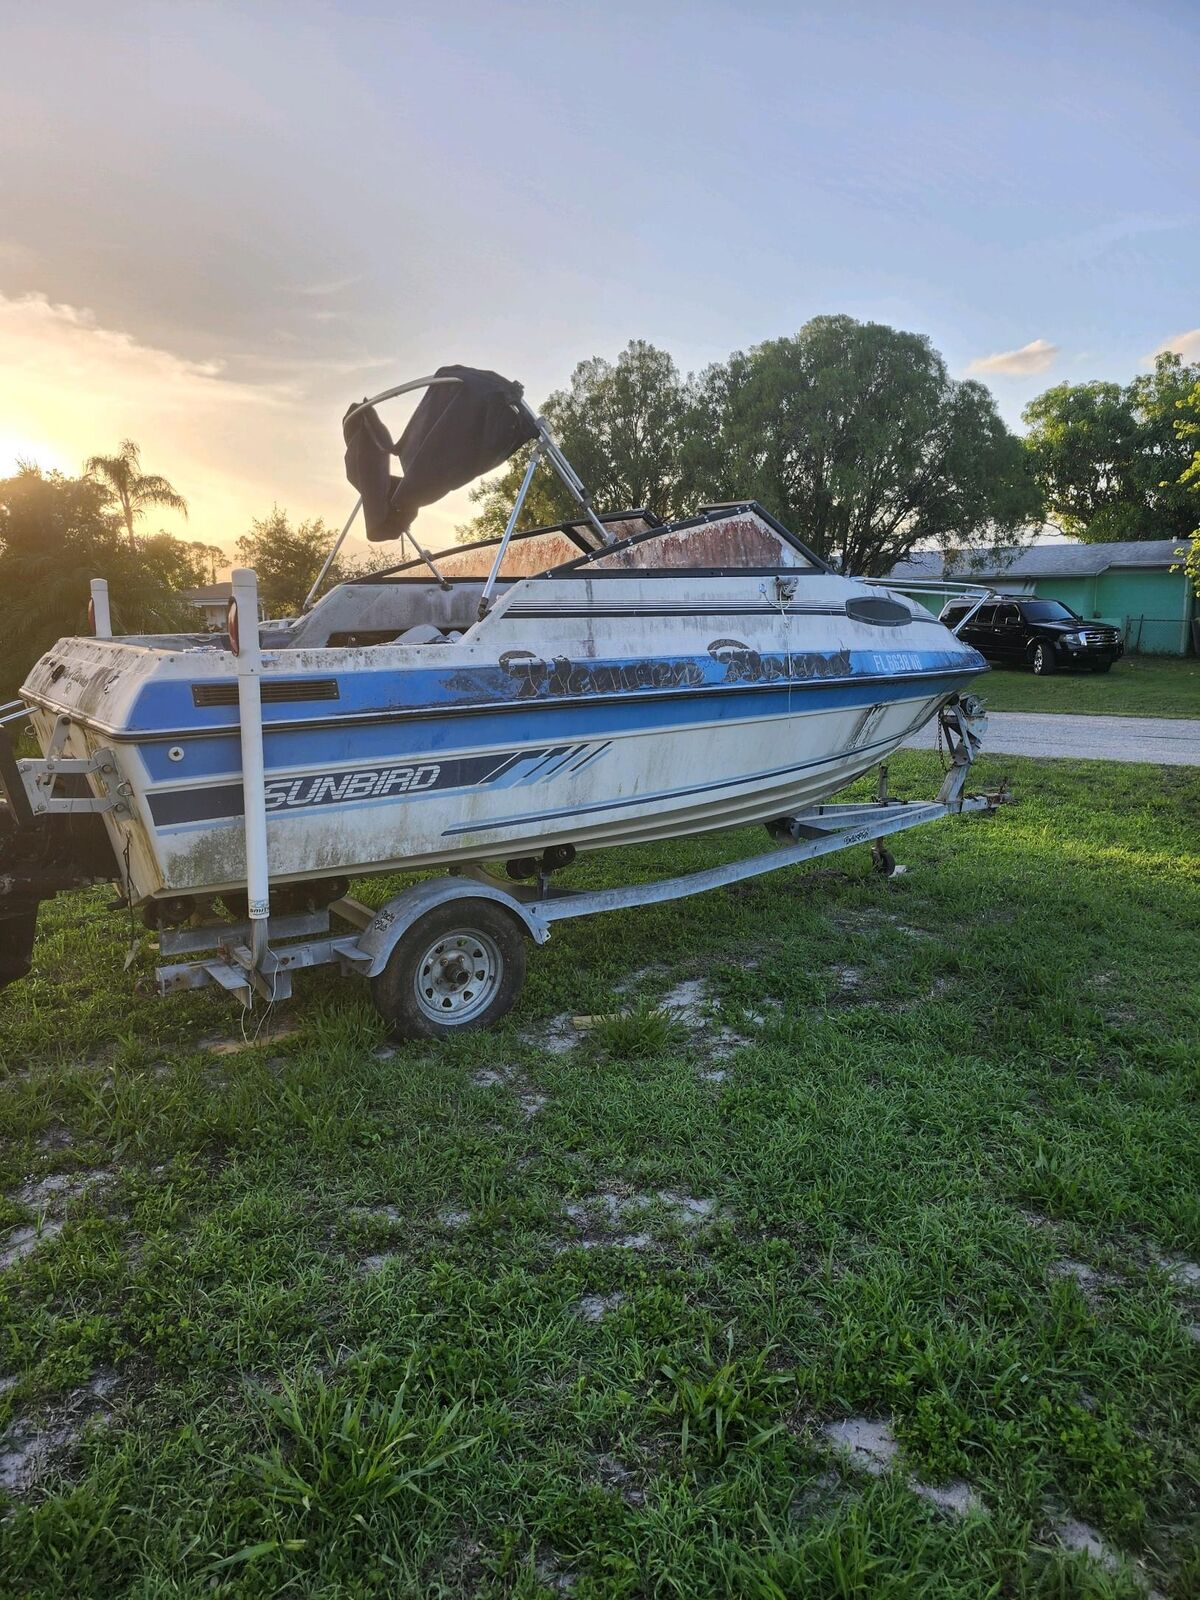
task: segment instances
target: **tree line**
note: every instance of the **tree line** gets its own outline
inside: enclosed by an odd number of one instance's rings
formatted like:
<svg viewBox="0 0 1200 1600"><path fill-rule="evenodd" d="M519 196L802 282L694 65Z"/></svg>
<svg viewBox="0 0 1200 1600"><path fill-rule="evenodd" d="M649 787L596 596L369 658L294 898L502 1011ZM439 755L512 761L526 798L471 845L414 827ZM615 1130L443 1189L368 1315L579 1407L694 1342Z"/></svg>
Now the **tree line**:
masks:
<svg viewBox="0 0 1200 1600"><path fill-rule="evenodd" d="M831 315L811 320L795 335L738 352L697 376L682 376L670 354L643 341L632 341L614 362L595 359L578 364L568 385L547 397L542 411L601 508L647 507L665 518L686 515L705 503L756 498L842 571L881 576L914 548L998 552L1014 547L1048 521L1070 536L1089 541L1190 537L1197 518L1188 418L1200 417L1200 368L1169 352L1156 358L1154 371L1123 386L1107 382L1054 385L1022 413L1028 432L1020 437L1005 425L985 385L953 379L927 337ZM501 531L528 459L528 448L474 491L477 513L462 536L484 537ZM528 528L572 516L577 510L563 486L543 468L520 523Z"/></svg>
<svg viewBox="0 0 1200 1600"><path fill-rule="evenodd" d="M940 353L920 334L830 315L685 377L668 352L634 340L612 361L596 357L578 364L567 386L548 395L541 409L601 509L648 508L666 520L687 515L706 503L756 498L840 570L879 576L915 548L937 547L951 554L1012 549L1047 519L1068 535L1088 541L1161 538L1193 542L1185 561L1200 593L1200 534L1195 534L1200 473L1200 367L1169 353L1125 386L1107 382L1055 385L1026 407L1024 438L1007 428L984 384L951 379ZM220 546L140 531L154 507L187 515L187 501L167 478L144 471L137 445L126 439L112 456L93 455L77 478L27 465L0 483L0 697L14 692L31 663L59 637L85 629L90 577L110 580L114 626L121 633L195 630L196 613L181 591L213 582L229 558ZM239 562L256 568L267 613L286 616L299 608L335 535L320 517L295 522L277 506L235 542ZM473 491L475 515L458 533L465 540L501 532L528 460L528 447ZM519 525L532 527L571 518L578 509L556 477L544 467L536 476ZM373 560L342 558L332 568L331 581L398 558L390 546Z"/></svg>
<svg viewBox="0 0 1200 1600"><path fill-rule="evenodd" d="M187 518L187 501L166 478L143 472L137 444L126 439L113 456L92 456L78 478L26 464L0 483L0 702L13 696L31 666L59 637L86 631L91 577L108 579L114 632L157 633L197 630L199 614L184 592L214 582L230 560L222 547L161 533L144 534L140 527L151 508L166 507ZM258 569L262 602L270 615L287 615L298 610L334 538L333 531L318 517L295 523L277 506L237 541L238 561ZM342 559L332 568L332 582L349 575L358 564Z"/></svg>

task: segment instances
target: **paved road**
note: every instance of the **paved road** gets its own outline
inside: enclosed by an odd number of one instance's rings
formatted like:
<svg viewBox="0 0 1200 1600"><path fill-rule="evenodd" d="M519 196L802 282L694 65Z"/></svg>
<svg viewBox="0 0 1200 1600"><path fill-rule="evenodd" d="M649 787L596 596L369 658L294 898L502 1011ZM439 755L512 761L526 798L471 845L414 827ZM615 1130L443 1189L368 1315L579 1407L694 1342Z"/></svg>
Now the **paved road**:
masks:
<svg viewBox="0 0 1200 1600"><path fill-rule="evenodd" d="M983 752L1043 757L1063 757L1200 766L1200 719L1176 719L1086 715L990 712ZM906 742L917 748L936 747L936 721Z"/></svg>

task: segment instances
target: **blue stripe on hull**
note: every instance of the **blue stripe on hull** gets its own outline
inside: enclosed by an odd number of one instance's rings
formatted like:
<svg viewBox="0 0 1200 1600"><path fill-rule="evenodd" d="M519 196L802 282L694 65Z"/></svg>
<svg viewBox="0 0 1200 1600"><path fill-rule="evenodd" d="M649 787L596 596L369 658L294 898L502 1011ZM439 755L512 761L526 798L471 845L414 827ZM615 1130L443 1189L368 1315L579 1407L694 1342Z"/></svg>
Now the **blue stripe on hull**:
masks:
<svg viewBox="0 0 1200 1600"><path fill-rule="evenodd" d="M264 673L264 682L336 678L338 692L332 716L377 718L423 710L436 713L519 704L716 689L761 682L808 688L856 677L895 678L924 672L984 670L984 660L971 650L860 650L760 652L732 640L714 640L705 654L635 659L598 658L575 662L562 657L544 661L525 650L508 651L497 665L425 667L339 666L338 651L321 652L334 659L309 674L286 672L285 651L273 657L282 670ZM191 680L170 679L148 682L136 698L126 731L130 736L227 728L232 720L229 706L193 704ZM303 725L313 719L313 701L282 701L269 706L270 723ZM208 681L229 688L236 680L226 676Z"/></svg>
<svg viewBox="0 0 1200 1600"><path fill-rule="evenodd" d="M610 697L558 706L533 701L490 712L357 723L343 728L329 722L316 726L268 729L263 738L268 772L294 771L312 765L414 759L534 742L545 745L694 726L934 698L964 688L980 670L958 660L953 670L897 678L890 681L784 684L742 689L728 694L708 689L676 692L656 698ZM185 742L186 777L190 782L240 773L240 747L236 734ZM139 742L138 747L152 781L179 783L185 774L160 742Z"/></svg>

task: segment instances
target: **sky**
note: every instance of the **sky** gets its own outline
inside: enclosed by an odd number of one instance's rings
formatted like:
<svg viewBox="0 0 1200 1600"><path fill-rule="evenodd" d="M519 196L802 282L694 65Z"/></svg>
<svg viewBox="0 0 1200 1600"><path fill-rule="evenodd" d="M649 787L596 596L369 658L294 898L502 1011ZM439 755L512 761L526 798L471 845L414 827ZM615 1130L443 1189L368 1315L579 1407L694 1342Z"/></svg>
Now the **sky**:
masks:
<svg viewBox="0 0 1200 1600"><path fill-rule="evenodd" d="M1200 124L1195 115L1200 5L1185 3L928 4L673 0L406 0L391 4L186 0L155 4L0 1L0 476L20 458L72 472L128 435L191 502L188 523L155 511L151 524L226 547L275 504L340 525L354 500L342 472L341 414L350 402L451 361L493 368L522 381L535 404L591 355L614 357L632 337L667 347L685 372L834 312L927 333L955 375L981 377L1014 427L1027 400L1058 380L1128 379L1164 347L1200 358ZM465 491L421 514L416 531L437 548L469 512ZM397 434L407 413L400 400L384 410Z"/></svg>

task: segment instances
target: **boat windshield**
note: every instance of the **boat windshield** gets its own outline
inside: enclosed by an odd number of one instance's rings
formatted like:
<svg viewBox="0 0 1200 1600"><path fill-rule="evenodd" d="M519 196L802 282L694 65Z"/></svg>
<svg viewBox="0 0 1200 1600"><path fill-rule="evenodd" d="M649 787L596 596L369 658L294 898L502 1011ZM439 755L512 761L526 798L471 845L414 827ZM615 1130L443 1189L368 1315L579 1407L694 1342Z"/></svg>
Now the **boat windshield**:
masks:
<svg viewBox="0 0 1200 1600"><path fill-rule="evenodd" d="M504 581L541 574L575 560L595 550L598 540L586 522L578 521L513 534L498 576ZM451 547L433 554L437 568L447 579L485 579L490 571L500 539L494 538ZM658 520L649 512L640 510L601 519L615 542L654 528ZM419 556L380 572L364 574L351 582L377 582L389 576L427 575L428 569Z"/></svg>
<svg viewBox="0 0 1200 1600"><path fill-rule="evenodd" d="M808 548L753 502L706 509L693 519L662 525L652 512L641 510L610 515L601 518L611 543L601 548L590 526L582 520L513 534L498 575L501 582L548 574L588 576L620 571L706 570L710 571L795 569L813 571L828 570ZM448 580L483 580L489 575L500 540L494 539L446 549L432 556L439 573ZM376 584L389 578L427 577L428 571L423 559L415 558L381 572L368 572L348 581L352 584Z"/></svg>

